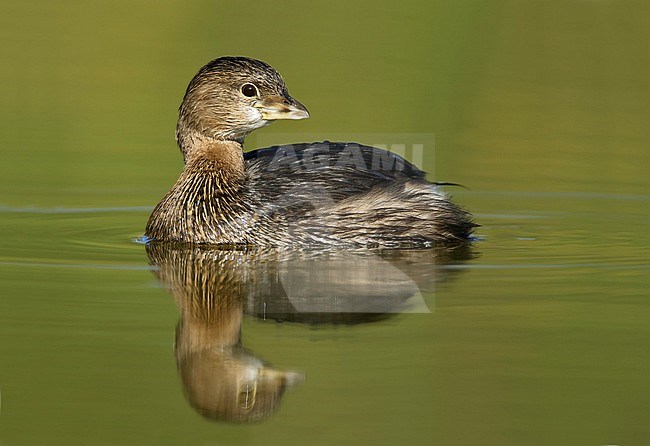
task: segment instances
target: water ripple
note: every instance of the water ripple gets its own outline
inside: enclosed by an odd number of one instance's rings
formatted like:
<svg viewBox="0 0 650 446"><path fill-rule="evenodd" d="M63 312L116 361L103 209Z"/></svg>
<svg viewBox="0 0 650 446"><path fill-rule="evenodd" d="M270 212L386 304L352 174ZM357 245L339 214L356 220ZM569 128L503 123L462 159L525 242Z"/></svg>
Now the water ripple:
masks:
<svg viewBox="0 0 650 446"><path fill-rule="evenodd" d="M32 262L22 262L0 261L0 266L30 267L45 268L83 269L119 270L140 271L153 271L157 269L156 267L149 265L133 265L117 264L113 265L107 264L79 263L80 264L66 263L54 263Z"/></svg>
<svg viewBox="0 0 650 446"><path fill-rule="evenodd" d="M149 212L153 210L153 206L135 206L113 207L76 208L67 208L63 207L49 208L27 207L13 207L0 205L0 213L21 213L44 214L75 214L98 213L125 212Z"/></svg>

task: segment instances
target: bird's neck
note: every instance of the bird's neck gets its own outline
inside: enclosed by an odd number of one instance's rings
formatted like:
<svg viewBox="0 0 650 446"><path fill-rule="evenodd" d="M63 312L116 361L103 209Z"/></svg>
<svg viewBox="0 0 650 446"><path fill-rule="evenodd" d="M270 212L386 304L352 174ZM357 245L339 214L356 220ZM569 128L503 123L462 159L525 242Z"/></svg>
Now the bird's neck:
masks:
<svg viewBox="0 0 650 446"><path fill-rule="evenodd" d="M203 136L204 135L195 134L183 141L188 145L181 147L184 157L186 167L195 166L209 166L218 172L221 179L227 183L235 184L240 182L245 176L245 168L243 156L243 148L241 143L237 141L216 139Z"/></svg>

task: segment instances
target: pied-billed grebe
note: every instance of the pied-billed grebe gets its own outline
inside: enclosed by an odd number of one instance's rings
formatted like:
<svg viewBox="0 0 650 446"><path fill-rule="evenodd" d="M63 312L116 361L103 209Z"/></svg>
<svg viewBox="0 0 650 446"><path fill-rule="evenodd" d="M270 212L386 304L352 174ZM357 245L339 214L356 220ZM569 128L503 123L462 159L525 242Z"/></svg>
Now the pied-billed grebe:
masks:
<svg viewBox="0 0 650 446"><path fill-rule="evenodd" d="M249 133L278 119L302 119L310 117L307 108L290 96L281 75L265 62L243 57L221 57L204 65L190 83L179 110L176 138L184 158L185 166L180 178L153 211L147 224L146 237L153 240L235 245L243 244L285 247L316 246L429 246L435 243L455 243L467 241L474 227L469 214L451 201L432 183L426 181L424 172L397 155L380 149L351 143L304 143L261 149L243 154L242 143Z"/></svg>

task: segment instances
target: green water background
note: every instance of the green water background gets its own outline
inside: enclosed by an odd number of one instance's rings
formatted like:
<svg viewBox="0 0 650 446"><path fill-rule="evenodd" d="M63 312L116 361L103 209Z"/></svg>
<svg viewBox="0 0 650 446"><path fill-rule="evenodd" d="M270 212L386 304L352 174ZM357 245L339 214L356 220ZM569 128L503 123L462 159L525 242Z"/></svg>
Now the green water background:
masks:
<svg viewBox="0 0 650 446"><path fill-rule="evenodd" d="M650 165L650 8L645 1L441 1L125 2L3 2L0 15L0 296L0 445L324 444L647 445L650 440L650 328L649 273ZM150 273L143 247L131 241L142 233L149 212L178 176L182 162L173 140L177 107L189 79L208 59L227 54L252 56L269 62L285 76L290 92L310 109L311 120L278 123L249 138L246 148L254 148L259 141L290 142L291 133L322 139L355 134L363 144L365 134L435 134L435 149L424 154L423 167L438 179L462 183L471 189L454 191L455 199L475 213L480 224L477 258L459 276L425 297L432 314L406 314L366 326L312 328L297 324L278 325L249 318L244 323L244 344L276 365L306 372L306 383L286 395L281 410L268 422L247 427L206 422L188 407L180 388L171 348L179 309Z"/></svg>

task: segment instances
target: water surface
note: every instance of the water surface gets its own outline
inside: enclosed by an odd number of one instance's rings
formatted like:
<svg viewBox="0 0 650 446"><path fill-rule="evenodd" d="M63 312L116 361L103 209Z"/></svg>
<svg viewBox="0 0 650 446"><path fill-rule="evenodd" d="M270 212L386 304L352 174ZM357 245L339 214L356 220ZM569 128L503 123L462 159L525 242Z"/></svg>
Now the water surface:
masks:
<svg viewBox="0 0 650 446"><path fill-rule="evenodd" d="M6 2L2 36L0 206L0 441L3 445L330 444L642 445L650 442L650 365L649 236L650 208L649 101L648 6L642 1L502 1L486 2L325 2L243 5L227 2L144 3ZM421 164L434 180L459 182L470 189L450 189L456 200L473 212L481 225L471 255L390 260L382 277L373 276L386 259L347 257L326 263L338 278L345 269L359 268L336 293L338 301L313 283L323 264L292 260L179 253L156 257L135 239L141 235L149 212L178 176L182 161L173 141L176 109L189 79L203 63L221 54L244 54L268 61L282 72L293 95L310 108L311 120L277 124L248 139L246 148L303 140L350 138L373 145L379 135L410 135L405 143L424 141L422 153L408 146L406 155ZM265 415L253 425L206 416L191 394L209 395L208 385L230 382L215 364L229 364L229 371L260 365L283 374L286 384ZM235 283L238 297L204 338L213 341L241 343L229 356L182 356L195 351L192 334L189 308L178 292L221 286L224 293ZM205 282L174 282L162 273L160 259L194 270ZM253 389L234 379L235 398L250 402ZM270 283L291 284L293 300L271 292ZM398 284L382 295L377 308L377 288L387 276ZM205 375L187 375L196 363L209 366Z"/></svg>

